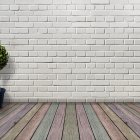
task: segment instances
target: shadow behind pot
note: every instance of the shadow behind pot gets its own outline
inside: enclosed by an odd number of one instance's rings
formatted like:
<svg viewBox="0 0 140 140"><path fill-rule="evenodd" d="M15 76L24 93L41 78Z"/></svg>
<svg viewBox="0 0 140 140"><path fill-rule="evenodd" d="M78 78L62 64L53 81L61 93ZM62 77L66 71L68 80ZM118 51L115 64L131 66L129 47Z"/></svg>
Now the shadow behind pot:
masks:
<svg viewBox="0 0 140 140"><path fill-rule="evenodd" d="M4 95L4 94L6 90L5 88L0 88L0 107L1 109L3 105Z"/></svg>

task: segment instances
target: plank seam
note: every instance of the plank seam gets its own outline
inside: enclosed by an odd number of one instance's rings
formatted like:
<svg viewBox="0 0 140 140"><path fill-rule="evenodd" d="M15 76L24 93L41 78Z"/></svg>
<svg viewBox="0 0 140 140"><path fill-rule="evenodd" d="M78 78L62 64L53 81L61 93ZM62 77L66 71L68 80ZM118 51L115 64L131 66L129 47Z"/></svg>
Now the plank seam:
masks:
<svg viewBox="0 0 140 140"><path fill-rule="evenodd" d="M76 119L77 128L78 128L79 140L80 140L80 133L78 124L78 120L76 107L76 103L75 102L75 107Z"/></svg>
<svg viewBox="0 0 140 140"><path fill-rule="evenodd" d="M60 104L61 103L59 103L56 110L51 124L47 135L46 138L47 139L50 131L55 118L56 113Z"/></svg>
<svg viewBox="0 0 140 140"><path fill-rule="evenodd" d="M99 105L103 111L109 118L111 122L115 125L125 138L127 139L123 133L122 132L111 119L109 116L100 105ZM105 103L105 105L106 105L106 104ZM112 110L111 109L111 111L112 111Z"/></svg>
<svg viewBox="0 0 140 140"><path fill-rule="evenodd" d="M29 121L20 132L16 137L15 140L18 136L29 123L30 121L36 114L42 106L38 109L38 110L34 115L33 117L32 115L32 117ZM43 105L43 104L42 103L42 105ZM30 111L31 111L31 110L30 109ZM23 118L23 117L22 116L22 118Z"/></svg>
<svg viewBox="0 0 140 140"><path fill-rule="evenodd" d="M63 125L62 134L61 140L62 140L63 137L64 127L66 115L67 104L66 102L65 112L64 121Z"/></svg>
<svg viewBox="0 0 140 140"><path fill-rule="evenodd" d="M111 138L106 129L99 118L96 112L92 106L91 102L90 104L91 106L96 115L102 126L103 127L110 138L110 140L111 140Z"/></svg>
<svg viewBox="0 0 140 140"><path fill-rule="evenodd" d="M40 125L42 121L46 115L52 103L50 103L50 104L47 111L42 119L36 129L32 135L31 140L33 136Z"/></svg>
<svg viewBox="0 0 140 140"><path fill-rule="evenodd" d="M132 131L139 137L131 128L129 125L122 120L122 118L120 118L121 117L117 115L116 112L115 112L111 109L112 108L107 105L112 111L113 112L123 121L127 126L128 127L130 127L128 128L132 130L130 131Z"/></svg>

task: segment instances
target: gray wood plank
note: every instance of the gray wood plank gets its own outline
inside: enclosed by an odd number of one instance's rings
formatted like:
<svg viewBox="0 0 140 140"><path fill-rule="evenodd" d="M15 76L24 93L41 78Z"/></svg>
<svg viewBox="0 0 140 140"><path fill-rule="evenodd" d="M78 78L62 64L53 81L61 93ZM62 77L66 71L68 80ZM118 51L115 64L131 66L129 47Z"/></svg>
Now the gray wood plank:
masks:
<svg viewBox="0 0 140 140"><path fill-rule="evenodd" d="M15 105L11 108L7 110L0 114L0 119L4 118L5 117L10 113L17 109L20 105L21 104L17 104Z"/></svg>
<svg viewBox="0 0 140 140"><path fill-rule="evenodd" d="M119 129L128 140L140 140L138 136L123 122L121 118L117 117L119 116L114 113L116 112L114 112L106 105L102 103L98 104L100 105L102 109L103 109L113 122Z"/></svg>
<svg viewBox="0 0 140 140"><path fill-rule="evenodd" d="M140 107L140 103L133 103L133 105Z"/></svg>
<svg viewBox="0 0 140 140"><path fill-rule="evenodd" d="M14 140L17 136L27 124L30 120L32 118L42 105L42 103L39 103L35 105L23 118L22 117L20 121L19 119L19 122L13 127L11 128L13 129L9 129L11 130L7 132L1 140L11 140L9 139Z"/></svg>
<svg viewBox="0 0 140 140"><path fill-rule="evenodd" d="M128 104L129 107L133 109L139 113L140 113L140 107L139 107L136 105L132 104Z"/></svg>
<svg viewBox="0 0 140 140"><path fill-rule="evenodd" d="M128 115L126 116L135 122L139 125L140 125L140 118L136 116L128 110L121 105L119 104L115 104L115 106L119 109L126 115Z"/></svg>
<svg viewBox="0 0 140 140"><path fill-rule="evenodd" d="M77 127L78 123L77 125L76 111L75 104L73 103L68 103L67 106L66 110L66 114L64 126L63 135L62 140L79 140L78 125Z"/></svg>
<svg viewBox="0 0 140 140"><path fill-rule="evenodd" d="M136 134L140 137L140 127L137 123L127 116L127 114L126 114L116 106L113 104L108 104L109 107L123 120Z"/></svg>
<svg viewBox="0 0 140 140"><path fill-rule="evenodd" d="M140 118L140 113L136 111L130 107L129 108L126 104L122 104L124 105L120 105L125 108L132 113L139 118Z"/></svg>
<svg viewBox="0 0 140 140"><path fill-rule="evenodd" d="M15 116L21 111L26 108L26 107L28 104L29 103L24 103L26 104L21 105L15 110L14 111L9 113L8 115L1 119L0 120L0 126L1 126L9 120Z"/></svg>
<svg viewBox="0 0 140 140"><path fill-rule="evenodd" d="M84 106L85 110L89 120L90 124L91 127L93 132L96 139L97 140L110 140L110 138L108 134L101 123L93 109L89 103L85 103Z"/></svg>
<svg viewBox="0 0 140 140"><path fill-rule="evenodd" d="M9 120L0 127L0 138L10 130L23 116L36 104L30 104L26 106L22 111L18 112L19 113L15 115L11 118L9 119L11 120Z"/></svg>
<svg viewBox="0 0 140 140"><path fill-rule="evenodd" d="M43 119L39 126L35 132L31 140L46 140L47 137L51 126L55 115L56 111L58 107L58 103L52 103L52 104L47 112L47 113Z"/></svg>
<svg viewBox="0 0 140 140"><path fill-rule="evenodd" d="M8 110L16 104L17 103L11 103L4 106L4 107L0 109L0 114L2 114L6 111Z"/></svg>

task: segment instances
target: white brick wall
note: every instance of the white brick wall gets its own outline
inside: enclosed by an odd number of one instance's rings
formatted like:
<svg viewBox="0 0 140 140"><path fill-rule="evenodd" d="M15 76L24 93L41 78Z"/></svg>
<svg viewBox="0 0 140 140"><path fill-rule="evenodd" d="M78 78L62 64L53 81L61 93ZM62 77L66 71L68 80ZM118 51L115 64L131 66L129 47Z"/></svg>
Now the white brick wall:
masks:
<svg viewBox="0 0 140 140"><path fill-rule="evenodd" d="M6 100L17 101L66 101L140 101L140 29L140 0L0 0L0 40L1 44L5 45L10 54L10 59L7 67L0 72L0 85L7 89Z"/></svg>

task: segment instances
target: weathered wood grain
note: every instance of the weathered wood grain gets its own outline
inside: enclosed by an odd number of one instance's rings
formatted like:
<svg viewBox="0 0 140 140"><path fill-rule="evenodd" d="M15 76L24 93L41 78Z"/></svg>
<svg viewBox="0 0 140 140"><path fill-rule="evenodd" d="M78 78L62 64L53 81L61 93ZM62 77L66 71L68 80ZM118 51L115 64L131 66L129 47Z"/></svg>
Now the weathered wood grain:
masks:
<svg viewBox="0 0 140 140"><path fill-rule="evenodd" d="M140 107L140 103L134 103L132 104L138 107Z"/></svg>
<svg viewBox="0 0 140 140"><path fill-rule="evenodd" d="M65 115L66 104L65 103L61 103L58 108L53 122L52 126L48 135L47 140L61 140L62 136L63 128L64 123Z"/></svg>
<svg viewBox="0 0 140 140"><path fill-rule="evenodd" d="M2 108L1 106L0 111L8 105L13 103L5 102L4 101Z"/></svg>
<svg viewBox="0 0 140 140"><path fill-rule="evenodd" d="M6 116L11 112L12 112L20 106L20 104L17 104L13 106L9 109L0 114L0 119L4 118Z"/></svg>
<svg viewBox="0 0 140 140"><path fill-rule="evenodd" d="M139 118L140 118L140 113L129 107L125 104L121 104L122 107L126 109L130 112L132 113Z"/></svg>
<svg viewBox="0 0 140 140"><path fill-rule="evenodd" d="M47 112L50 105L50 103L46 104L44 104L35 115L31 120L26 126L23 130L16 138L16 140L30 140L33 134L44 117Z"/></svg>
<svg viewBox="0 0 140 140"><path fill-rule="evenodd" d="M58 103L52 103L52 104L49 109L47 113L43 119L39 126L35 132L31 140L46 140L48 134L52 124L56 111L58 107Z"/></svg>
<svg viewBox="0 0 140 140"><path fill-rule="evenodd" d="M93 132L96 139L97 140L110 140L110 138L107 133L100 121L97 116L93 109L89 103L84 104L84 107L89 120L90 124L91 127Z"/></svg>
<svg viewBox="0 0 140 140"><path fill-rule="evenodd" d="M101 135L101 139L106 140L104 133L102 131L102 127L105 133L110 139L115 140L140 140L140 107L138 103L105 103L107 104L101 103L93 103L91 104L87 103L81 104L83 103L77 103L76 105L73 103L68 104L62 103L58 106L57 102L57 108L54 104L53 107L49 104L45 104L41 103L37 104L29 103L22 103L20 104L16 103L12 104L10 103L3 108L2 111L0 109L0 140L29 140L34 138L34 140L91 140L95 140L93 139L99 140L99 136L97 139L97 135ZM113 106L113 109L109 106ZM6 108L8 109L3 109Z"/></svg>
<svg viewBox="0 0 140 140"><path fill-rule="evenodd" d="M137 117L132 113L126 109L124 108L119 104L114 104L116 107L124 113L124 115L128 115L126 116L131 119L133 121L139 125L140 125L140 119Z"/></svg>
<svg viewBox="0 0 140 140"><path fill-rule="evenodd" d="M0 109L0 116L2 114L9 109L15 105L15 103L10 103L12 104L8 104L4 106L4 107Z"/></svg>
<svg viewBox="0 0 140 140"><path fill-rule="evenodd" d="M101 107L106 113L114 123L120 130L128 140L139 140L139 138L126 124L112 111L109 107L102 103L99 104Z"/></svg>
<svg viewBox="0 0 140 140"><path fill-rule="evenodd" d="M100 106L94 103L93 102L92 106L97 115L107 131L110 136L112 140L126 140L126 139L122 133L120 131L114 124L110 119L101 108Z"/></svg>
<svg viewBox="0 0 140 140"><path fill-rule="evenodd" d="M76 106L77 117L79 129L80 136L80 140L95 140L94 136L89 124L85 111L83 106L82 103L77 103Z"/></svg>
<svg viewBox="0 0 140 140"><path fill-rule="evenodd" d="M2 108L0 108L0 110L7 106L8 105L12 103L8 102L4 102Z"/></svg>
<svg viewBox="0 0 140 140"><path fill-rule="evenodd" d="M123 120L135 133L139 136L140 136L140 127L137 123L132 120L118 108L113 104L108 104L109 107Z"/></svg>
<svg viewBox="0 0 140 140"><path fill-rule="evenodd" d="M0 128L0 138L10 130L23 116L34 106L34 104L30 104L28 105L23 109L11 118L9 119L11 120L7 120L7 122L3 124Z"/></svg>
<svg viewBox="0 0 140 140"><path fill-rule="evenodd" d="M134 105L135 104L128 104L129 107L140 113L140 108L139 107Z"/></svg>
<svg viewBox="0 0 140 140"><path fill-rule="evenodd" d="M77 122L76 114L75 105L74 103L68 103L67 106L66 110L66 114L64 126L63 135L62 140L79 140L79 136Z"/></svg>
<svg viewBox="0 0 140 140"><path fill-rule="evenodd" d="M0 120L0 126L1 126L8 121L13 117L15 116L21 111L25 108L27 108L25 107L29 104L27 103L25 104L24 104L20 106L15 110L5 117Z"/></svg>
<svg viewBox="0 0 140 140"><path fill-rule="evenodd" d="M42 103L39 103L37 104L23 117L11 130L7 133L6 134L1 140L7 140L11 139L14 140L16 137L26 125L34 115L39 109L42 105Z"/></svg>

